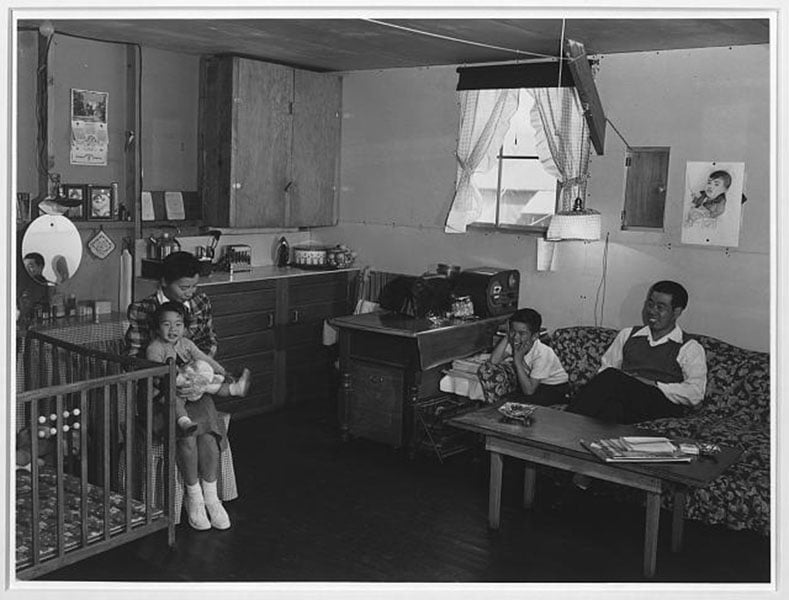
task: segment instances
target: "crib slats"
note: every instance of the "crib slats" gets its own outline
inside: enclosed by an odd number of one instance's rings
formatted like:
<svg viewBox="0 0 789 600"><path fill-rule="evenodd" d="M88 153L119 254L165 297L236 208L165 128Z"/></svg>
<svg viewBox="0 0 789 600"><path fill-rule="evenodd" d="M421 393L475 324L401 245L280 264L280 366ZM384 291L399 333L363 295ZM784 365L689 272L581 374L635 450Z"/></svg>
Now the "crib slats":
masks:
<svg viewBox="0 0 789 600"><path fill-rule="evenodd" d="M169 373L167 380L169 389L168 394L168 439L172 441L168 446L168 461L165 473L166 477L168 493L167 501L168 513L175 518L175 495L174 491L175 481L175 395L176 364L173 359L168 359ZM168 545L172 547L175 541L175 535L172 523L168 530Z"/></svg>
<svg viewBox="0 0 789 600"><path fill-rule="evenodd" d="M146 491L146 523L150 524L152 517L154 481L156 470L153 464L152 445L152 426L153 378L149 377L146 381L146 397L145 408L146 412L145 427L145 473L147 483L145 487Z"/></svg>
<svg viewBox="0 0 789 600"><path fill-rule="evenodd" d="M87 440L90 434L89 425L89 421L86 417L88 407L87 390L83 389L80 393L80 412L79 419L81 436L80 447L80 490L81 500L80 504L81 514L81 547L87 546L88 538L88 455Z"/></svg>
<svg viewBox="0 0 789 600"><path fill-rule="evenodd" d="M134 455L133 414L133 383L131 380L126 382L125 415L125 458L126 462L125 479L126 531L131 530L132 520L132 459ZM120 385L118 390L120 393Z"/></svg>
<svg viewBox="0 0 789 600"><path fill-rule="evenodd" d="M57 395L55 403L56 417L55 423L56 433L52 435L56 449L56 458L57 512L57 552L59 557L63 556L65 552L65 499L64 480L65 474L64 467L63 444L64 435L63 426L63 417L64 407L62 395Z"/></svg>
<svg viewBox="0 0 789 600"><path fill-rule="evenodd" d="M17 577L24 579L35 577L75 561L164 528L168 528L168 542L174 542L172 481L160 480L152 468L154 445L152 426L154 392L174 393L173 389L154 390L153 379L166 380L173 370L150 362L81 350L31 330L24 346L26 390L17 393L21 422L30 429L31 476L29 505L27 492L18 497L31 512L30 531L17 549ZM148 385L145 409L147 413L145 453L146 463L140 464L140 450L135 451L137 427L135 399L144 400L135 393ZM55 427L53 461L40 468L37 458L43 446L38 434L40 412L45 418L44 428ZM145 523L134 524L134 516L141 499L134 500L134 481L147 482ZM95 533L91 531L91 498L97 492L104 495L97 507L100 516L103 507L104 529ZM174 426L171 407L169 435L164 444L171 462L167 477L172 480L174 459ZM113 528L112 517L114 503L125 500L125 527ZM113 461L113 451L117 452L124 431L128 450L124 461ZM167 505L155 504L156 484L167 490L171 500ZM80 508L73 514L65 515L73 500L80 502ZM117 469L126 466L124 478L116 477ZM117 493L117 486L125 482L125 495ZM54 489L49 489L50 472L54 472ZM80 530L73 537L69 535L72 525ZM81 414L71 417L76 406ZM118 423L125 416L125 426Z"/></svg>
<svg viewBox="0 0 789 600"><path fill-rule="evenodd" d="M31 514L32 535L31 544L31 548L33 563L36 566L40 561L40 535L39 526L40 504L40 484L38 458L39 452L38 433L38 425L39 403L36 397L31 402L30 418L31 454L31 487L32 491Z"/></svg>
<svg viewBox="0 0 789 600"><path fill-rule="evenodd" d="M103 477L104 519L104 536L105 540L110 540L110 483L111 485L110 475L110 386L104 385L104 403L102 407L103 426L101 435L103 443L102 461L103 471Z"/></svg>

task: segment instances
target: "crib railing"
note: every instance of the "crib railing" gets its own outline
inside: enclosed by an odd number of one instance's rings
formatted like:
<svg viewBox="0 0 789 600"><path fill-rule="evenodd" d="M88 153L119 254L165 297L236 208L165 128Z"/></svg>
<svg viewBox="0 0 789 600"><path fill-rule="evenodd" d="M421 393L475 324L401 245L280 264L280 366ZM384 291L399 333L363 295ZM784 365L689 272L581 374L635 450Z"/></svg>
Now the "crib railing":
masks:
<svg viewBox="0 0 789 600"><path fill-rule="evenodd" d="M24 350L25 391L17 394L17 414L30 433L30 502L31 526L28 552L20 564L20 540L17 536L17 577L31 578L164 528L168 528L168 543L174 544L173 524L175 453L174 405L175 367L87 349L30 330L26 338ZM164 467L160 475L153 465L153 445L166 443ZM153 426L155 412L165 411L166 432L158 437ZM50 506L53 492L55 509L42 516L42 492ZM39 465L39 455L44 448L51 450L48 465ZM154 491L157 487L165 491L163 501L155 501ZM42 543L43 530L54 543ZM140 455L145 457L143 465L131 459ZM46 472L50 478L45 489L42 477ZM48 490L54 471L54 491ZM135 476L144 486L131 484ZM122 454L124 462L123 469L118 460ZM72 505L66 506L67 496Z"/></svg>

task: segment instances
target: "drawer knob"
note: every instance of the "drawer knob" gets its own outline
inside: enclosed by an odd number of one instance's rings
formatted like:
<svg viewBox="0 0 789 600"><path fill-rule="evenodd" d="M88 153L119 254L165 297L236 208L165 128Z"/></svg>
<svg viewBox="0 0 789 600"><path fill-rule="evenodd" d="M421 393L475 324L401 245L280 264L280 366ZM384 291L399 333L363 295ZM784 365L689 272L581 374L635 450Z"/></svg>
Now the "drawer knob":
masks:
<svg viewBox="0 0 789 600"><path fill-rule="evenodd" d="M384 380L385 379L381 376L371 375L370 377L369 375L369 380L371 383L378 384L382 384Z"/></svg>

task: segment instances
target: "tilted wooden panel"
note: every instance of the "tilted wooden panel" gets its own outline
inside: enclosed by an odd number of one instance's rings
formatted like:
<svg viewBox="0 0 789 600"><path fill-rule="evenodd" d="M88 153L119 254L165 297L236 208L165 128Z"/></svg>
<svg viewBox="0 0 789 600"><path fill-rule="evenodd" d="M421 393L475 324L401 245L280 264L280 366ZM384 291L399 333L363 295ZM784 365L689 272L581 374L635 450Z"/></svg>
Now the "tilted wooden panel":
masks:
<svg viewBox="0 0 789 600"><path fill-rule="evenodd" d="M340 76L295 70L292 165L292 177L294 184L288 194L289 211L288 226L316 226L337 224L335 206L339 172L341 96L341 81Z"/></svg>

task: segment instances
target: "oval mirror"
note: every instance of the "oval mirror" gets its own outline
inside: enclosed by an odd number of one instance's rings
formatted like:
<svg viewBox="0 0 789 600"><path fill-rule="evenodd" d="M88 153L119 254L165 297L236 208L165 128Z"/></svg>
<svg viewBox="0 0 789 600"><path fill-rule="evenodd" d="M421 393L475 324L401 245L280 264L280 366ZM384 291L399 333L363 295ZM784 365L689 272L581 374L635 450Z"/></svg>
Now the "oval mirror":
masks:
<svg viewBox="0 0 789 600"><path fill-rule="evenodd" d="M33 280L44 284L49 283L60 284L76 273L82 257L82 241L78 230L71 220L66 217L58 215L44 215L37 218L27 227L22 242L22 256L25 268Z"/></svg>

